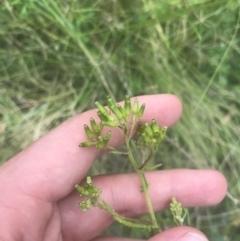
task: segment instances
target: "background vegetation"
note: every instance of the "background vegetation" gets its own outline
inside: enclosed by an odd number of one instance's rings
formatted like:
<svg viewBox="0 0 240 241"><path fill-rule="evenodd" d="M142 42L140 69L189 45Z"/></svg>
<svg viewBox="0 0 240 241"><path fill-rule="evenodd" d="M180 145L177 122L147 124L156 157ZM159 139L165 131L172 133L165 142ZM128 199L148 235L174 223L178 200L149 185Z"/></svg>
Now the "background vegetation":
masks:
<svg viewBox="0 0 240 241"><path fill-rule="evenodd" d="M103 100L107 93L120 101L127 94L133 95L163 93L167 92L175 94L182 100L184 107L183 117L179 123L169 131L167 140L162 144L157 159L163 162L163 168L187 167L192 168L213 168L221 171L228 178L230 192L222 204L213 208L196 208L191 210L192 225L204 231L213 241L238 241L240 236L240 163L239 158L240 124L240 75L239 18L240 0L164 0L101 0L95 1L81 0L4 0L0 7L0 147L1 151L0 162L3 162L69 117L92 107L95 100ZM121 166L122 171L128 171L128 166L114 164L102 158L93 169L93 173L114 172ZM136 232L115 225L109 232L126 236L137 236ZM167 212L159 215L159 219L165 219Z"/></svg>

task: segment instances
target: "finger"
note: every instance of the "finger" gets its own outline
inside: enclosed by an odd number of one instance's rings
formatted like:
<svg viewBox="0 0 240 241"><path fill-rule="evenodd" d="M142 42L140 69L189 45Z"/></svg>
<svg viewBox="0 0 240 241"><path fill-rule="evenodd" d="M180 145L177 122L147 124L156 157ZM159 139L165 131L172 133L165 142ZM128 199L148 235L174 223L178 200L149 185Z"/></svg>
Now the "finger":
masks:
<svg viewBox="0 0 240 241"><path fill-rule="evenodd" d="M149 241L164 241L168 240L173 241L208 241L207 237L201 232L198 230L191 227L175 227L160 233L149 239Z"/></svg>
<svg viewBox="0 0 240 241"><path fill-rule="evenodd" d="M186 207L197 206L207 206L214 205L220 202L225 195L227 187L226 181L222 174L213 170L197 170L178 169L174 170L158 171L146 173L146 177L149 184L149 193L155 210L159 211L169 206L172 197L174 197ZM124 216L132 217L141 215L148 212L144 196L140 189L140 183L136 174L117 174L119 175L101 176L93 177L93 184L102 189L101 197L109 203L115 211ZM80 237L85 238L89 237L92 238L96 236L108 227L114 220L104 211L94 208L84 213L78 206L80 199L77 192L73 192L69 197L64 199L59 202L59 206L62 218L63 235L66 235L66 240L78 240Z"/></svg>
<svg viewBox="0 0 240 241"><path fill-rule="evenodd" d="M170 229L160 233L149 239L147 240L150 241L167 241L165 240L174 241L208 241L208 240L204 234L198 230L191 227L177 227ZM143 239L131 239L118 237L108 236L102 236L91 240L94 241L143 241Z"/></svg>
<svg viewBox="0 0 240 241"><path fill-rule="evenodd" d="M36 197L50 201L55 201L65 196L73 190L74 184L78 183L85 175L95 158L102 153L94 148L78 148L79 143L86 140L87 138L82 125L89 123L90 117L96 117L96 110L91 110L76 116L68 120L42 138L8 162L1 168L0 179L5 189L17 189ZM180 101L173 95L163 94L165 95L144 96L138 97L140 103L146 103L145 115L141 118L143 122L150 121L153 117L158 121L160 125L164 125L171 126L180 118L182 108ZM111 145L117 146L123 144L123 136L119 135L119 132L113 129L112 134ZM4 180L9 180L5 184Z"/></svg>
<svg viewBox="0 0 240 241"><path fill-rule="evenodd" d="M109 236L100 236L102 237L98 237L90 241L145 241L142 239L132 239L119 237Z"/></svg>

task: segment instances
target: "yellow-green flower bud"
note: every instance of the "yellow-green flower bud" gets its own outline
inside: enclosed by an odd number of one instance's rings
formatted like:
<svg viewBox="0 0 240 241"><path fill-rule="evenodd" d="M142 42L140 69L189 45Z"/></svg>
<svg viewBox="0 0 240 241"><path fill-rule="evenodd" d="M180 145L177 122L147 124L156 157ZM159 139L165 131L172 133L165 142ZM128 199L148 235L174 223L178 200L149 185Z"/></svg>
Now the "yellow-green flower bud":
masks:
<svg viewBox="0 0 240 241"><path fill-rule="evenodd" d="M104 126L115 127L118 125L115 119L111 120L113 121L108 120L110 121L102 121L102 123Z"/></svg>
<svg viewBox="0 0 240 241"><path fill-rule="evenodd" d="M140 108L137 114L137 115L140 119L143 115L145 108L145 104L143 104Z"/></svg>
<svg viewBox="0 0 240 241"><path fill-rule="evenodd" d="M91 207L91 201L89 200L84 200L86 201L82 201L79 205L81 208L83 212L84 212L90 209Z"/></svg>
<svg viewBox="0 0 240 241"><path fill-rule="evenodd" d="M138 99L135 99L134 101L133 108L132 112L133 110L133 114L137 114L138 112Z"/></svg>
<svg viewBox="0 0 240 241"><path fill-rule="evenodd" d="M95 136L93 132L92 132L88 126L88 125L85 124L84 127L86 133L89 139L94 139Z"/></svg>
<svg viewBox="0 0 240 241"><path fill-rule="evenodd" d="M92 180L90 176L87 176L86 182L88 185L92 185Z"/></svg>
<svg viewBox="0 0 240 241"><path fill-rule="evenodd" d="M109 141L111 136L111 132L109 132L111 131L107 132L106 136L103 138L103 142L101 143L105 146L103 147L106 147Z"/></svg>
<svg viewBox="0 0 240 241"><path fill-rule="evenodd" d="M126 116L125 111L123 107L119 105L117 105L117 107L124 117Z"/></svg>
<svg viewBox="0 0 240 241"><path fill-rule="evenodd" d="M149 144L151 141L151 137L145 133L143 133L142 136L146 144Z"/></svg>
<svg viewBox="0 0 240 241"><path fill-rule="evenodd" d="M154 134L155 134L160 132L160 128L158 124L155 119L153 119L151 124L151 128Z"/></svg>
<svg viewBox="0 0 240 241"><path fill-rule="evenodd" d="M96 144L96 148L99 149L101 149L105 147L104 143L102 142L100 142Z"/></svg>
<svg viewBox="0 0 240 241"><path fill-rule="evenodd" d="M105 115L104 116L108 119L105 121L110 121L111 122L115 121L115 118L109 114Z"/></svg>
<svg viewBox="0 0 240 241"><path fill-rule="evenodd" d="M108 97L108 106L111 110L111 106L116 106L116 104L112 99L111 97Z"/></svg>
<svg viewBox="0 0 240 241"><path fill-rule="evenodd" d="M89 147L94 145L94 143L89 141L85 141L87 142L83 142L79 144L79 147Z"/></svg>
<svg viewBox="0 0 240 241"><path fill-rule="evenodd" d="M76 183L75 187L78 191L80 193L85 189L81 186L77 184Z"/></svg>
<svg viewBox="0 0 240 241"><path fill-rule="evenodd" d="M105 106L102 106L97 100L95 103L96 106L103 115L107 115L108 114L107 111L104 107Z"/></svg>
<svg viewBox="0 0 240 241"><path fill-rule="evenodd" d="M123 119L123 115L120 110L119 110L117 106L112 106L110 107L112 111L116 116L118 120L122 120Z"/></svg>
<svg viewBox="0 0 240 241"><path fill-rule="evenodd" d="M159 133L157 133L153 136L158 140L156 141L161 142L164 138L166 134L167 128L165 125L164 128L163 126Z"/></svg>
<svg viewBox="0 0 240 241"><path fill-rule="evenodd" d="M98 129L97 125L94 119L91 117L90 120L91 126L94 133L96 133L96 132Z"/></svg>
<svg viewBox="0 0 240 241"><path fill-rule="evenodd" d="M98 143L101 143L103 141L103 137L102 136L98 136L97 139L98 139Z"/></svg>
<svg viewBox="0 0 240 241"><path fill-rule="evenodd" d="M158 143L156 139L154 138L151 139L151 144L152 146L156 146Z"/></svg>
<svg viewBox="0 0 240 241"><path fill-rule="evenodd" d="M104 138L108 140L109 140L111 136L111 132L109 132L111 131L107 132L106 136Z"/></svg>
<svg viewBox="0 0 240 241"><path fill-rule="evenodd" d="M102 114L102 112L98 111L97 113L101 121L108 121L108 117L107 119L106 115Z"/></svg>
<svg viewBox="0 0 240 241"><path fill-rule="evenodd" d="M166 135L167 130L167 126L163 126L161 130L161 138L164 139Z"/></svg>
<svg viewBox="0 0 240 241"><path fill-rule="evenodd" d="M127 94L125 98L124 110L125 108L125 113L126 117L130 116L131 110L131 105L130 98Z"/></svg>
<svg viewBox="0 0 240 241"><path fill-rule="evenodd" d="M90 118L90 121L93 133L97 136L99 136L100 135L103 128L103 126L101 122L98 126L96 123L94 119L92 118Z"/></svg>
<svg viewBox="0 0 240 241"><path fill-rule="evenodd" d="M147 123L145 123L144 128L145 126L144 131L145 133L151 137L153 136L153 132L149 124Z"/></svg>

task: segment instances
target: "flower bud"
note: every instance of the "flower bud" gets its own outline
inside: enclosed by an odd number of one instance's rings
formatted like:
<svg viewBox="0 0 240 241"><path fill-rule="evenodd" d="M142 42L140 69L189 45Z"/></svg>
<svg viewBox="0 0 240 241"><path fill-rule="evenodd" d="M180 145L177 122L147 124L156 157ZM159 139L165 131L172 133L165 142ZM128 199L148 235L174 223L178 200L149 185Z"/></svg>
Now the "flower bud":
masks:
<svg viewBox="0 0 240 241"><path fill-rule="evenodd" d="M98 136L97 139L98 139L98 143L104 142L103 141L103 137L102 136Z"/></svg>
<svg viewBox="0 0 240 241"><path fill-rule="evenodd" d="M131 106L130 97L127 95L126 94L124 108L126 117L130 116L131 110Z"/></svg>
<svg viewBox="0 0 240 241"><path fill-rule="evenodd" d="M93 132L92 132L88 126L88 125L85 124L84 127L86 133L89 139L94 139L95 136Z"/></svg>
<svg viewBox="0 0 240 241"><path fill-rule="evenodd" d="M117 106L112 106L110 107L113 113L114 113L118 120L122 120L123 119L123 115Z"/></svg>
<svg viewBox="0 0 240 241"><path fill-rule="evenodd" d="M156 136L155 134L155 138L156 138L158 142L161 142L164 138L166 134L167 130L167 127L166 126L162 127L162 128L159 133L158 132Z"/></svg>
<svg viewBox="0 0 240 241"><path fill-rule="evenodd" d="M109 132L111 131L107 132L106 136L103 138L103 142L101 143L105 146L103 147L106 147L109 141L111 136L111 132Z"/></svg>
<svg viewBox="0 0 240 241"><path fill-rule="evenodd" d="M94 119L92 118L90 118L90 121L93 133L97 136L99 136L100 135L103 128L102 121L98 126L96 123Z"/></svg>
<svg viewBox="0 0 240 241"><path fill-rule="evenodd" d="M133 110L133 114L137 114L138 112L138 99L135 99L134 101L133 108L132 112Z"/></svg>
<svg viewBox="0 0 240 241"><path fill-rule="evenodd" d="M98 111L97 113L101 121L106 121L109 119L105 116L107 115L102 114L102 112Z"/></svg>
<svg viewBox="0 0 240 241"><path fill-rule="evenodd" d="M90 176L87 176L86 182L88 185L92 185L92 180Z"/></svg>
<svg viewBox="0 0 240 241"><path fill-rule="evenodd" d="M76 183L75 187L78 191L79 193L83 193L81 192L85 189L83 187L77 184Z"/></svg>
<svg viewBox="0 0 240 241"><path fill-rule="evenodd" d="M145 109L145 104L143 104L140 108L138 112L137 111L137 115L140 119L142 117Z"/></svg>
<svg viewBox="0 0 240 241"><path fill-rule="evenodd" d="M104 138L108 140L109 140L111 136L111 132L109 130Z"/></svg>
<svg viewBox="0 0 240 241"><path fill-rule="evenodd" d="M117 107L124 117L126 116L125 110L122 106L118 105L117 106Z"/></svg>
<svg viewBox="0 0 240 241"><path fill-rule="evenodd" d="M110 121L102 121L102 123L104 126L115 127L118 125L115 119L111 120L113 121L108 120Z"/></svg>
<svg viewBox="0 0 240 241"><path fill-rule="evenodd" d="M97 125L94 119L91 117L90 120L91 126L94 133L96 133L96 132L98 129Z"/></svg>
<svg viewBox="0 0 240 241"><path fill-rule="evenodd" d="M83 212L84 212L90 209L91 207L91 201L89 200L84 200L86 201L82 201L79 205L81 208Z"/></svg>
<svg viewBox="0 0 240 241"><path fill-rule="evenodd" d="M143 133L142 136L144 140L147 145L150 143L151 139L151 137L145 133Z"/></svg>
<svg viewBox="0 0 240 241"><path fill-rule="evenodd" d="M149 124L147 123L145 123L144 128L145 126L144 131L145 133L151 137L153 136L153 133L151 128Z"/></svg>
<svg viewBox="0 0 240 241"><path fill-rule="evenodd" d="M151 128L154 134L155 134L160 132L160 128L158 124L155 119L153 119L151 124Z"/></svg>
<svg viewBox="0 0 240 241"><path fill-rule="evenodd" d="M108 106L111 110L111 106L116 106L116 104L112 99L111 97L108 97L107 101L108 99Z"/></svg>
<svg viewBox="0 0 240 241"><path fill-rule="evenodd" d="M166 135L167 130L167 126L163 126L161 130L161 138L164 139Z"/></svg>
<svg viewBox="0 0 240 241"><path fill-rule="evenodd" d="M107 115L108 114L106 109L97 101L95 103L96 106L103 115Z"/></svg>
<svg viewBox="0 0 240 241"><path fill-rule="evenodd" d="M94 145L94 143L89 141L85 141L87 142L83 142L79 144L79 147L89 147Z"/></svg>
<svg viewBox="0 0 240 241"><path fill-rule="evenodd" d="M96 148L99 149L101 149L105 147L104 143L102 142L100 142L96 144Z"/></svg>

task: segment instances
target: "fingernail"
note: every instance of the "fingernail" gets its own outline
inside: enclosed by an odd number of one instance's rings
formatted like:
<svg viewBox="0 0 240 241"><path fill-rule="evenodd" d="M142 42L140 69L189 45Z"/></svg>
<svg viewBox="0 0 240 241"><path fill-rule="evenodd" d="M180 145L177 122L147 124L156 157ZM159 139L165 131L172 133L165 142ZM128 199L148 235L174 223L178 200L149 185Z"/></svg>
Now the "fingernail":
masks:
<svg viewBox="0 0 240 241"><path fill-rule="evenodd" d="M190 232L185 234L181 237L179 237L181 238L176 241L208 241L205 237L199 234Z"/></svg>

